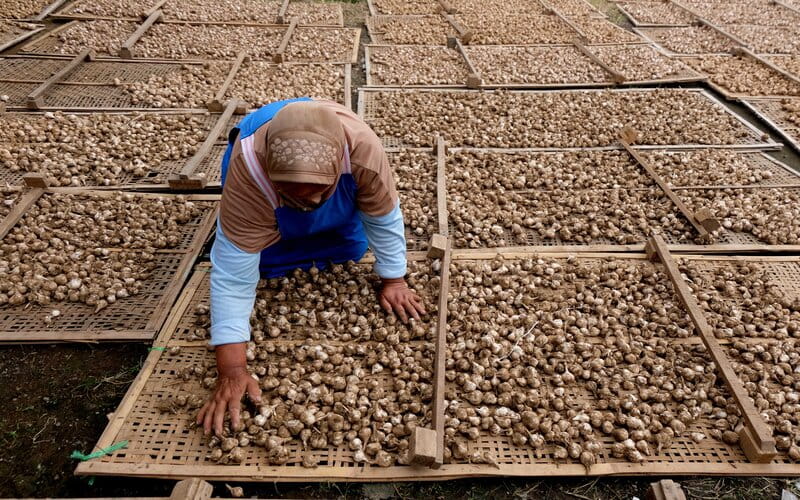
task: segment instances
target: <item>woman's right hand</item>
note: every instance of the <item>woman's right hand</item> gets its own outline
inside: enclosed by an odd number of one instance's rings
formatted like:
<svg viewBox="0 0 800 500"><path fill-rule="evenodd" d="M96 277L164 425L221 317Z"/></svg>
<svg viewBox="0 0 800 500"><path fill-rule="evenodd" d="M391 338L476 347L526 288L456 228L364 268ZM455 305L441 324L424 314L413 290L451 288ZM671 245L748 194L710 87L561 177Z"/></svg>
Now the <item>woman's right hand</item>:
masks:
<svg viewBox="0 0 800 500"><path fill-rule="evenodd" d="M203 425L205 434L209 434L212 429L217 436L222 436L224 418L226 410L230 413L232 430L238 429L240 424L241 402L245 392L255 404L260 402L261 392L257 381L247 372L246 343L238 343L216 346L216 352L218 376L215 390L211 397L200 410L196 420L198 425Z"/></svg>

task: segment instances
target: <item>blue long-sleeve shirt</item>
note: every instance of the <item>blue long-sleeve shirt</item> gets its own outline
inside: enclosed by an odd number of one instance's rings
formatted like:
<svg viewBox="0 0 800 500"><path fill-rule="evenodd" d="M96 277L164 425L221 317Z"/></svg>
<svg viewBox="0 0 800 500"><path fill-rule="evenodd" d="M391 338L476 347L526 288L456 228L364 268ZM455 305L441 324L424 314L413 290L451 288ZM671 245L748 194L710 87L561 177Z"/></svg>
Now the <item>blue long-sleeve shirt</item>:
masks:
<svg viewBox="0 0 800 500"><path fill-rule="evenodd" d="M256 288L260 276L259 265L261 252L251 253L241 250L226 237L218 222L215 241L211 251L211 345L218 345L245 342L250 339L250 324L249 319L255 302ZM382 216L371 216L359 211L369 245L376 259L374 269L379 276L386 279L403 277L406 272L406 244L402 213L398 203L392 211Z"/></svg>

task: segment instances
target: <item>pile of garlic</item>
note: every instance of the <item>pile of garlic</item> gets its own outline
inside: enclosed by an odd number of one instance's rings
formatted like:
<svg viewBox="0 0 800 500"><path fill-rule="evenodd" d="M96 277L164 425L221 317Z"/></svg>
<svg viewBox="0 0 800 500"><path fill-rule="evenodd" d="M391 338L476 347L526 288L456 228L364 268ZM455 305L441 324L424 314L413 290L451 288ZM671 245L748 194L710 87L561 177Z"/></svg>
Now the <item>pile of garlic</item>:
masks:
<svg viewBox="0 0 800 500"><path fill-rule="evenodd" d="M199 216L203 207L182 197L147 197L118 193L108 196L45 194L23 217L0 243L0 305L20 306L25 304L46 305L59 302L83 303L94 307L97 312L120 299L139 293L146 279L157 264L155 252L161 249L174 248L182 242L183 234L182 226Z"/></svg>

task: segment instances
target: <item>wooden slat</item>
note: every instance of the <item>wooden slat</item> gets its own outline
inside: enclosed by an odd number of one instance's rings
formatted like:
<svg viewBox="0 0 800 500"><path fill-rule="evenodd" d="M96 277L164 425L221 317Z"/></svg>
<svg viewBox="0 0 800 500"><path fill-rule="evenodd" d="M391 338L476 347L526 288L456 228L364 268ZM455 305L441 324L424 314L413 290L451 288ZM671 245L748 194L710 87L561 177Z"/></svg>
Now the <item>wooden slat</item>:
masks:
<svg viewBox="0 0 800 500"><path fill-rule="evenodd" d="M448 226L447 192L446 169L446 162L447 146L442 136L437 136L436 143L437 169L436 177L437 185L436 197L437 201L438 233L447 237L449 231Z"/></svg>
<svg viewBox="0 0 800 500"><path fill-rule="evenodd" d="M278 63L284 62L285 59L284 54L292 36L298 25L298 19L292 19L287 29L275 54L273 54L273 62Z"/></svg>
<svg viewBox="0 0 800 500"><path fill-rule="evenodd" d="M700 223L696 220L695 215L672 190L667 183L654 169L646 158L637 151L631 147L631 143L622 136L619 142L625 149L646 171L684 216L698 232L701 237L708 237L710 232Z"/></svg>
<svg viewBox="0 0 800 500"><path fill-rule="evenodd" d="M148 31L150 27L158 21L163 15L161 10L157 10L151 14L123 44L119 51L119 57L129 59L133 57L133 47L138 40Z"/></svg>
<svg viewBox="0 0 800 500"><path fill-rule="evenodd" d="M445 369L447 338L448 299L450 284L451 242L448 238L443 259L441 261L441 281L439 295L437 329L435 348L432 413L432 422L436 435L436 459L431 467L438 468L443 464L445 412L444 404L445 382Z"/></svg>
<svg viewBox="0 0 800 500"><path fill-rule="evenodd" d="M160 0L150 8L141 16L142 20L145 20L151 15L155 12L162 8L164 4L166 4L168 0Z"/></svg>
<svg viewBox="0 0 800 500"><path fill-rule="evenodd" d="M26 101L26 106L30 109L41 109L44 105L44 94L55 84L71 73L82 63L86 60L91 61L95 59L95 52L91 49L84 49L65 66L42 83L27 96Z"/></svg>
<svg viewBox="0 0 800 500"><path fill-rule="evenodd" d="M582 43L575 40L574 45L580 52L586 56L593 62L601 67L610 75L613 82L618 83L624 83L626 80L625 76L617 71L609 65L603 61L586 46Z"/></svg>
<svg viewBox="0 0 800 500"><path fill-rule="evenodd" d="M352 92L351 88L352 84L352 64L348 63L349 64L345 64L344 71L344 106L348 109L352 109Z"/></svg>
<svg viewBox="0 0 800 500"><path fill-rule="evenodd" d="M276 24L286 24L286 13L288 9L289 3L290 0L283 0L276 19Z"/></svg>
<svg viewBox="0 0 800 500"><path fill-rule="evenodd" d="M216 112L222 112L224 109L224 97L228 89L232 83L242 64L247 56L247 51L244 50L239 52L225 80L213 99L208 104L209 111Z"/></svg>
<svg viewBox="0 0 800 500"><path fill-rule="evenodd" d="M22 195L4 219L0 223L0 240L2 240L17 223L29 208L35 204L40 197L44 194L45 190L44 188L35 188Z"/></svg>
<svg viewBox="0 0 800 500"><path fill-rule="evenodd" d="M197 151L187 162L178 174L171 175L168 180L170 188L178 190L195 189L201 189L205 186L206 178L193 175L195 171L216 144L229 122L231 118L237 111L244 111L242 102L236 99L231 99L227 104L224 110L210 131L204 142Z"/></svg>
<svg viewBox="0 0 800 500"><path fill-rule="evenodd" d="M41 12L33 20L41 21L61 7L68 0L56 0L50 4Z"/></svg>
<svg viewBox="0 0 800 500"><path fill-rule="evenodd" d="M767 425L753 403L725 353L722 349L693 294L683 278L677 265L671 255L665 241L657 235L649 239L646 250L651 260L661 261L686 311L692 320L696 330L738 406L745 425L740 433L740 445L750 461L757 463L769 463L777 453L771 429Z"/></svg>
<svg viewBox="0 0 800 500"><path fill-rule="evenodd" d="M465 43L469 43L473 35L473 33L469 29L465 27L451 15L445 12L441 12L441 14L444 18L453 28L456 32L458 37Z"/></svg>
<svg viewBox="0 0 800 500"><path fill-rule="evenodd" d="M482 78L480 73L472 62L463 45L460 39L455 39L454 44L455 44L455 48L461 55L468 69L468 75L466 84L468 88L474 89L482 87Z"/></svg>

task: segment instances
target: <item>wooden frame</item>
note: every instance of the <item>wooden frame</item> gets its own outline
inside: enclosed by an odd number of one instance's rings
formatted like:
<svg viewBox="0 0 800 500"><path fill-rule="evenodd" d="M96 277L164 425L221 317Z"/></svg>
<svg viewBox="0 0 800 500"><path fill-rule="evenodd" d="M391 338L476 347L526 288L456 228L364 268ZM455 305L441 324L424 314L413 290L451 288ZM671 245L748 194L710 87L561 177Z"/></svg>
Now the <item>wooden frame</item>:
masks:
<svg viewBox="0 0 800 500"><path fill-rule="evenodd" d="M745 107L757 116L774 131L781 135L788 144L796 151L800 153L800 125L793 129L784 126L778 123L778 118L770 114L764 107L770 107L775 105L776 101L780 101L780 98L768 97L760 97L758 98L743 98L739 100ZM796 98L800 101L800 97Z"/></svg>
<svg viewBox="0 0 800 500"><path fill-rule="evenodd" d="M636 28L644 27L647 28L655 28L684 27L689 25L689 23L655 23L641 22L631 13L627 10L623 4L631 2L618 1L614 3L616 7L631 23ZM696 16L682 7L666 0L664 4L675 6L677 9L682 10L691 16L697 17ZM653 3L661 3L659 2L650 2Z"/></svg>
<svg viewBox="0 0 800 500"><path fill-rule="evenodd" d="M699 57L719 55L728 55L730 52L700 53L681 53L675 52L669 49L660 42L650 35L649 31L692 28L700 28L704 27L713 31L714 30L706 25L701 24L696 26L691 25L687 26L669 27L645 27L633 28L633 32L643 38L647 43L651 44L660 50L664 54L669 57L675 58L688 57ZM725 38L725 35L715 31L721 37ZM732 46L736 44L735 40L730 40Z"/></svg>
<svg viewBox="0 0 800 500"><path fill-rule="evenodd" d="M190 429L183 415L167 416L157 428L166 430L159 443L171 443L167 455L140 447L128 458L116 463L113 455L78 464L76 475L118 475L171 478L198 477L217 480L238 480L276 482L358 481L362 482L407 480L428 481L472 477L535 476L558 475L562 476L653 475L797 475L800 466L781 456L779 461L764 463L746 461L742 449L709 439L700 444L693 443L687 438L680 441L691 443L691 452L681 453L682 447L689 446L676 441L670 446L678 446L678 452L649 458L641 465L616 460L593 465L588 473L582 465L573 463L557 464L546 457L534 463L508 463L508 458L497 466L474 464L446 464L439 468L396 466L385 468L364 466L352 467L325 466L309 469L298 466L275 466L253 462L226 466L203 463L202 456L191 455L189 462L181 463L172 460L173 455L188 456L183 449L186 438L170 439L171 434L180 430L181 436L192 435L200 431ZM165 380L177 369L164 350L180 345L182 359L188 359L181 366L192 366L209 355L201 341L184 341L173 338L185 312L189 311L201 281L207 279L207 264L198 268L175 307L172 316L162 329L142 369L107 426L95 449L104 448L122 439L133 439L132 447L137 448L133 432L142 433L136 422L146 423L152 407L161 398ZM582 252L576 254L555 252L535 253L510 249L491 249L487 250L453 250L450 255L453 262L468 260L490 260L499 254L507 259L539 257L636 260L642 262L649 260L645 253L623 253L617 254ZM758 262L767 265L783 265L790 263L800 270L800 259L795 256L767 257L716 257L691 255L682 257L691 261L718 262L722 265L733 262ZM699 335L688 339L676 339L678 343L700 344L703 340ZM670 271L669 275L680 281L680 275ZM153 453L153 458L131 459ZM684 456L692 457L690 461L682 462ZM419 255L409 255L413 259L420 259ZM204 449L192 453L206 453ZM751 416L756 423L758 416ZM722 352L720 360L726 359Z"/></svg>
<svg viewBox="0 0 800 500"><path fill-rule="evenodd" d="M38 328L32 331L29 326L0 331L0 344L71 342L142 341L151 340L165 322L170 310L190 272L195 260L202 250L216 222L216 206L205 211L197 224L185 225L184 247L155 251L158 266L149 280L160 279L163 283L158 292L142 292L155 294L152 301L145 309L135 310L146 321L144 327L110 328L67 328L57 323L50 328ZM62 309L75 308L75 311L61 313L84 318L83 321L97 320L103 324L102 317L120 315L126 316L125 312L137 307L134 297L119 302L99 313L92 315L92 306L55 303L48 306L36 306L30 305L14 307L3 306L4 324L20 319L24 325L38 324L36 318L40 318L56 306ZM104 197L114 196L116 192L68 188L34 188L23 195L14 209L0 225L3 234L10 230L36 201L45 194L58 193ZM188 195L188 200L212 202L219 200L220 195ZM148 193L137 193L136 197L168 197L176 195ZM73 318L72 323L81 321Z"/></svg>

